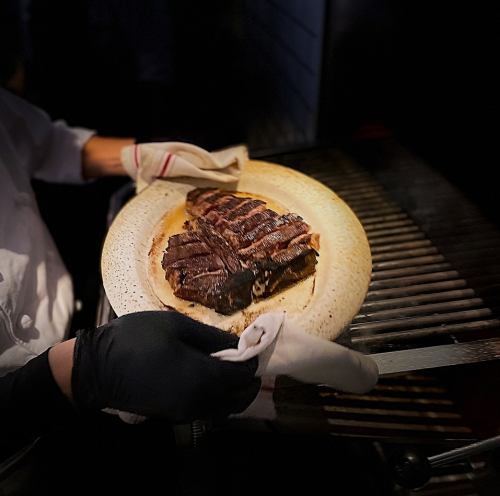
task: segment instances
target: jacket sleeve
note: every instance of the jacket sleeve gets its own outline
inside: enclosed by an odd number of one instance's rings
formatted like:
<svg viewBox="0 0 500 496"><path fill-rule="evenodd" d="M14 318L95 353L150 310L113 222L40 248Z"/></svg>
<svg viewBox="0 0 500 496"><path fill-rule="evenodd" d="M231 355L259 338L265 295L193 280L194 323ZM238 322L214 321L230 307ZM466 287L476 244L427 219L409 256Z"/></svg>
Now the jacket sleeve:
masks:
<svg viewBox="0 0 500 496"><path fill-rule="evenodd" d="M70 127L63 121L57 121L53 122L45 112L13 94L0 88L0 112L2 124L6 129L10 139L10 144L14 149L19 161L31 178L41 179L49 182L70 183L79 183L83 182L81 166L82 154L82 149L85 143L94 135L95 131L82 128Z"/></svg>
<svg viewBox="0 0 500 496"><path fill-rule="evenodd" d="M73 406L60 390L52 375L48 360L48 351L45 352L29 361L26 365L0 378L0 425L2 425L2 443L13 445L21 440L27 442L55 428L66 424L76 419L77 413Z"/></svg>

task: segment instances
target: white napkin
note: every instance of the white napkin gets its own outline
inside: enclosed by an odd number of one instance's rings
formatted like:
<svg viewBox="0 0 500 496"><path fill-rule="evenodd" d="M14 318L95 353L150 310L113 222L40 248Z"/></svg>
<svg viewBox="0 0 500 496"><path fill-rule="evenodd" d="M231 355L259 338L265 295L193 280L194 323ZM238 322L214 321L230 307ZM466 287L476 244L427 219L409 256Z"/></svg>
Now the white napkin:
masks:
<svg viewBox="0 0 500 496"><path fill-rule="evenodd" d="M123 411L118 410L110 408L104 408L102 411L109 414L116 415L124 422L128 424L138 424L144 422L147 418L147 417L137 414L129 412Z"/></svg>
<svg viewBox="0 0 500 496"><path fill-rule="evenodd" d="M376 363L369 357L340 345L309 334L300 328L282 312L276 313L272 312L261 315L249 326L244 331L240 337L238 348L219 351L211 356L230 361L243 361L258 355L260 360L256 376L269 376L286 375L305 383L325 384L339 390L356 393L365 393L374 387L378 379L378 369Z"/></svg>
<svg viewBox="0 0 500 496"><path fill-rule="evenodd" d="M246 147L242 145L212 152L191 144L180 142L160 142L158 143L148 143L126 146L121 150L121 161L126 171L136 182L136 188L138 193L158 177L190 177L206 179L224 183L237 182L244 164L248 159L248 152Z"/></svg>

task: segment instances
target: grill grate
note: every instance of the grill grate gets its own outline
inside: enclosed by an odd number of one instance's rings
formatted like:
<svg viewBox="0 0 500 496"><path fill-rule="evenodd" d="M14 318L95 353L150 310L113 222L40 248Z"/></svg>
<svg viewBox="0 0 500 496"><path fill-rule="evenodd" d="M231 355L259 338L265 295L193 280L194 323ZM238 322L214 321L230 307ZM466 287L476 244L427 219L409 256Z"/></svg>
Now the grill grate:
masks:
<svg viewBox="0 0 500 496"><path fill-rule="evenodd" d="M408 215L401 211L392 212L398 208L387 197L386 193L365 173L348 174L353 178L348 182L336 178L343 172L339 171L329 177L323 176L323 182L334 189L350 206L364 225L373 255L373 274L366 301L350 327L352 344L359 348L363 345L370 345L370 350L385 351L416 340L426 339L425 345L431 345L437 340L442 343L444 338L453 343L456 334L484 330L497 331L500 327L500 321L492 318L493 313L468 285L466 280L452 266ZM346 167L353 170L358 168L350 162Z"/></svg>
<svg viewBox="0 0 500 496"><path fill-rule="evenodd" d="M475 435L458 410L453 398L438 378L432 375L420 373L385 376L370 393L363 395L340 392L324 386L317 387L305 386L285 378L280 378L276 389L275 398L278 414L278 423L281 429L293 431L303 431L321 433L337 437L347 437L414 445L435 445L458 446L476 439Z"/></svg>
<svg viewBox="0 0 500 496"><path fill-rule="evenodd" d="M498 234L494 233L479 240L465 236L472 225L476 230L487 223L475 217L461 219L458 228L433 229L434 236L432 241L413 218L397 204L367 170L337 151L326 150L322 152L283 156L276 159L294 166L333 189L351 208L364 226L371 248L373 263L372 278L366 300L351 325L347 337L353 347L365 352L381 352L458 342L466 335L475 335L482 339L499 336L500 321L468 281L467 275L473 275L467 269L478 265L477 248L493 251ZM461 240L454 253L461 253L460 271L434 243L435 236L442 241L445 236L447 246L453 246L453 239ZM485 274L474 274L475 280L485 278Z"/></svg>
<svg viewBox="0 0 500 496"><path fill-rule="evenodd" d="M293 167L315 178L331 188L349 205L363 224L371 246L373 266L372 280L364 304L341 340L352 347L368 353L388 352L457 343L462 340L483 339L499 336L500 320L494 310L486 304L483 295L494 293L497 280L485 277L481 266L484 259L478 257L489 255L488 263L496 259L497 236L488 231L478 240L467 230L485 227L478 216L463 216L455 222L450 217L443 229L438 228L444 219L430 208L418 220L393 199L378 180L354 161L338 151L324 150L275 157L270 159ZM475 438L440 379L428 373L413 373L383 377L377 387L367 395L347 394L324 387L307 387L283 378L279 381L276 393L279 423L284 429L326 432L330 435L413 445L461 445ZM486 281L482 286L471 282ZM449 227L455 223L458 228Z"/></svg>

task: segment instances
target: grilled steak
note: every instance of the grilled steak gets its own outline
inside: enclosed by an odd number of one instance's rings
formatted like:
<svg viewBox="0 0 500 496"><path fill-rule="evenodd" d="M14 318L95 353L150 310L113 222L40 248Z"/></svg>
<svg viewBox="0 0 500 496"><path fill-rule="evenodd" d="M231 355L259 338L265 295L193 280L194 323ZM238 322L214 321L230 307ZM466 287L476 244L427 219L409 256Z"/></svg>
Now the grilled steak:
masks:
<svg viewBox="0 0 500 496"><path fill-rule="evenodd" d="M312 274L315 270L317 252L319 248L319 234L309 232L310 227L300 216L290 213L282 216L267 208L264 201L239 197L217 189L195 189L187 195L186 210L194 218L185 224L186 232L170 237L161 265L176 296L202 304L224 314L230 314L247 306L254 300L268 296Z"/></svg>

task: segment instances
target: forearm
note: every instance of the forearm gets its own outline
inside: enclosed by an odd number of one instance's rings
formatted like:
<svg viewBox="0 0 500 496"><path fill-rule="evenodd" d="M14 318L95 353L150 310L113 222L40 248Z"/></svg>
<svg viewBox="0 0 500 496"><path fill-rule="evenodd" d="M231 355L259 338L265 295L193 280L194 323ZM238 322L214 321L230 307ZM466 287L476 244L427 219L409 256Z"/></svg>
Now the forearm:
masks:
<svg viewBox="0 0 500 496"><path fill-rule="evenodd" d="M126 175L126 172L121 162L120 157L121 151L123 147L134 143L134 139L130 138L113 138L94 136L85 143L82 152L82 173L84 178L88 179L106 176L115 176Z"/></svg>
<svg viewBox="0 0 500 496"><path fill-rule="evenodd" d="M50 349L48 359L53 378L61 391L70 401L72 398L71 379L73 364L73 357L76 338L73 339L60 343Z"/></svg>

